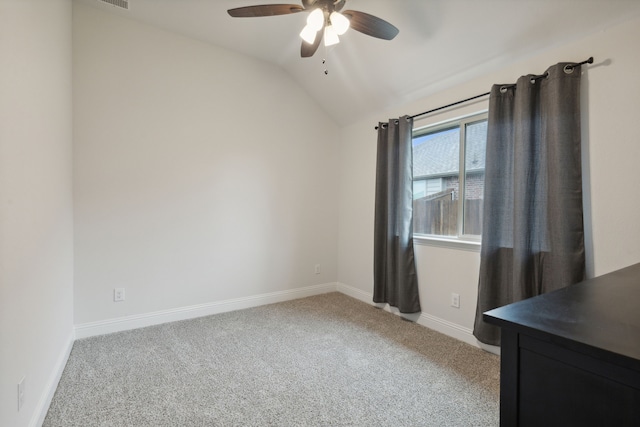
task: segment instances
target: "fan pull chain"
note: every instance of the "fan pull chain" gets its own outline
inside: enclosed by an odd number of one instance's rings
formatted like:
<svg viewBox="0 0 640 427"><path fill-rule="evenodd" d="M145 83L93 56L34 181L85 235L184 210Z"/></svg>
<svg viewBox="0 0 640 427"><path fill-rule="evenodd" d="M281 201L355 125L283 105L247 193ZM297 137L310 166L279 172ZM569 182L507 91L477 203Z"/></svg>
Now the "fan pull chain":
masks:
<svg viewBox="0 0 640 427"><path fill-rule="evenodd" d="M326 58L328 58L328 55L330 50L323 42L322 45L324 56L322 60L322 63L324 67L324 72L325 76L328 76L328 69L326 65Z"/></svg>

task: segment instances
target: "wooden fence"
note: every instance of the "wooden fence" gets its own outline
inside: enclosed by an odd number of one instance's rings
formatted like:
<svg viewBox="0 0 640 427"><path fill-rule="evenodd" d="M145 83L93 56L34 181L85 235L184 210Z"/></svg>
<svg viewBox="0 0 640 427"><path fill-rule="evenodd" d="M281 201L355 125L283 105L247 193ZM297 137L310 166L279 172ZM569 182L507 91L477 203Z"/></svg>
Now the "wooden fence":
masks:
<svg viewBox="0 0 640 427"><path fill-rule="evenodd" d="M414 227L413 232L417 234L427 234L449 236L453 236L457 235L457 227L458 211L457 200L445 200L441 199L429 200L425 198L413 200ZM480 235L482 228L482 217L483 199L473 199L466 201L465 209L464 234Z"/></svg>

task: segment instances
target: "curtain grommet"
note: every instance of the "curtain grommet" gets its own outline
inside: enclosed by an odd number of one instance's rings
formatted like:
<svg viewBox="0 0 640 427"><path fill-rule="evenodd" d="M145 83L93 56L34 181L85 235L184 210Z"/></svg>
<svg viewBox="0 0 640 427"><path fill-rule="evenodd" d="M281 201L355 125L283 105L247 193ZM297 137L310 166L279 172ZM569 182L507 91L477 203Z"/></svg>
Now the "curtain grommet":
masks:
<svg viewBox="0 0 640 427"><path fill-rule="evenodd" d="M547 72L545 73L540 75L536 75L530 78L530 82L531 84L535 84L537 81L538 80L542 79L546 79L549 77L549 73Z"/></svg>
<svg viewBox="0 0 640 427"><path fill-rule="evenodd" d="M500 93L504 94L505 93L507 92L508 88L505 86L501 86L500 89Z"/></svg>
<svg viewBox="0 0 640 427"><path fill-rule="evenodd" d="M575 66L569 65L565 65L564 69L563 69L566 74L570 74L574 72Z"/></svg>

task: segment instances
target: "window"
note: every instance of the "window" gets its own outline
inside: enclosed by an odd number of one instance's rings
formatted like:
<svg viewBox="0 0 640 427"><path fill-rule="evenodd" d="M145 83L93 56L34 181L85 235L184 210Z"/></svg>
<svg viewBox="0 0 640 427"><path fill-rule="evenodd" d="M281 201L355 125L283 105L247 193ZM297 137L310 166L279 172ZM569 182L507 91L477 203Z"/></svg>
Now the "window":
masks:
<svg viewBox="0 0 640 427"><path fill-rule="evenodd" d="M484 173L487 125L487 113L476 115L414 130L413 135L413 182L414 234L459 238L477 240L481 234L484 185Z"/></svg>

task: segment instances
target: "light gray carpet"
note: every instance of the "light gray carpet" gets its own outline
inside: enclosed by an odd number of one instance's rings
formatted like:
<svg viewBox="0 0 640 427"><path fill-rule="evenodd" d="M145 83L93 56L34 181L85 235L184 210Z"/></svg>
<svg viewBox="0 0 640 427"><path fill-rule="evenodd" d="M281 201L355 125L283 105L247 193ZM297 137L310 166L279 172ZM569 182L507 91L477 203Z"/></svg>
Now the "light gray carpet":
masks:
<svg viewBox="0 0 640 427"><path fill-rule="evenodd" d="M476 348L341 294L332 293L298 300L80 340L76 341L43 426L452 426L497 426L499 421L499 358Z"/></svg>

